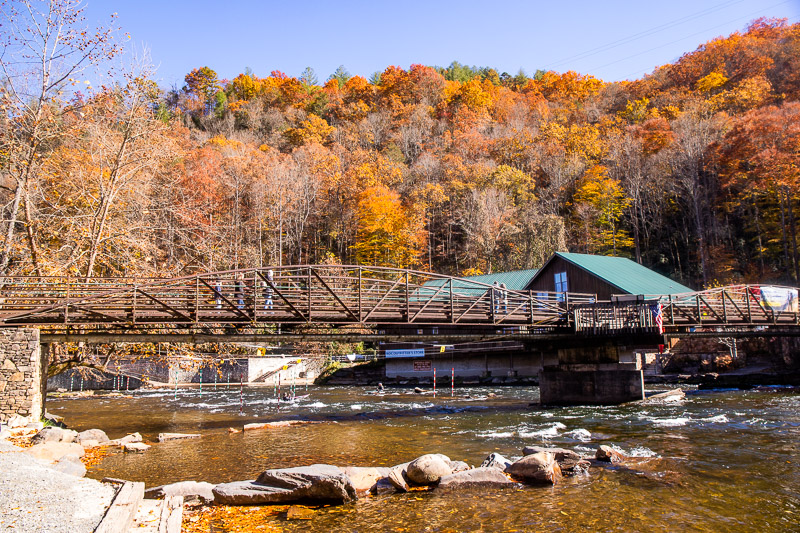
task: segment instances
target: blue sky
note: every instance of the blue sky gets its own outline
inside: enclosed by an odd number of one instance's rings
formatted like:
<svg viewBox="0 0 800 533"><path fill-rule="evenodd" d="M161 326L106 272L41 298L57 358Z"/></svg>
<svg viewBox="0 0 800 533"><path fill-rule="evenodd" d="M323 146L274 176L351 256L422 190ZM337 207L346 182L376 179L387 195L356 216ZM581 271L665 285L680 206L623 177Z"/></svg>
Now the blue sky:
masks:
<svg viewBox="0 0 800 533"><path fill-rule="evenodd" d="M671 62L711 38L743 29L749 21L761 16L784 17L800 23L800 0L671 0L667 2L606 0L579 1L463 0L425 0L383 1L337 0L275 1L87 0L87 17L90 23L103 23L113 11L118 14L118 25L132 37L128 43L139 48L146 45L157 68L157 78L162 87L183 86L183 76L195 67L210 66L222 78L232 78L249 67L260 77L277 69L295 77L310 65L322 82L341 64L352 74L367 76L392 64L406 68L413 63L445 66L456 60L464 64L493 67L514 75L521 68L531 75L537 69L574 70L610 81L637 78L662 64Z"/></svg>

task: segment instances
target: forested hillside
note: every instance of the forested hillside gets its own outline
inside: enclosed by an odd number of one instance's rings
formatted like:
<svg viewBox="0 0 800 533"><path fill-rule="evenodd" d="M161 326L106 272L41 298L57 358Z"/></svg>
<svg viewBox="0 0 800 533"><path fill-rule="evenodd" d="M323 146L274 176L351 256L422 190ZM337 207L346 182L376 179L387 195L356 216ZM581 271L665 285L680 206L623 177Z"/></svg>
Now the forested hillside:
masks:
<svg viewBox="0 0 800 533"><path fill-rule="evenodd" d="M47 70L40 65L23 72L5 59L0 126L3 216L0 272L7 274L70 274L82 276L154 275L165 276L266 265L334 262L407 267L456 274L539 267L554 250L626 256L695 287L739 281L797 282L800 272L796 233L800 193L800 25L778 20L756 20L743 31L707 43L638 81L606 83L588 74L537 71L534 77L460 65L390 67L366 80L341 67L324 82L310 68L298 79L279 72L245 72L230 80L219 79L211 64L187 73L184 87L159 88L147 66L118 71L104 86L87 87L69 67L118 60L123 54L108 31L68 33L60 45L73 54Z"/></svg>

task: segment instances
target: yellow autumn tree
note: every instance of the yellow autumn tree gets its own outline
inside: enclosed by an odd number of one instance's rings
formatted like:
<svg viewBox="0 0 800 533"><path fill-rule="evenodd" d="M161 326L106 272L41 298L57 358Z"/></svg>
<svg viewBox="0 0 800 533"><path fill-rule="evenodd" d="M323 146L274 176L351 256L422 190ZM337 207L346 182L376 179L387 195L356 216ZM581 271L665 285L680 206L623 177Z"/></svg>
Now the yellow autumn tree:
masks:
<svg viewBox="0 0 800 533"><path fill-rule="evenodd" d="M361 264L405 268L417 265L425 244L425 237L421 217L417 217L401 203L398 193L382 185L378 185L365 190L359 199L357 214L358 221L357 240L355 245L356 259Z"/></svg>
<svg viewBox="0 0 800 533"><path fill-rule="evenodd" d="M619 223L625 209L630 205L631 199L627 197L619 181L609 177L607 167L600 165L596 165L588 170L584 175L573 199L573 213L579 219L587 252L605 254L616 255L622 250L632 247L633 241L629 234Z"/></svg>

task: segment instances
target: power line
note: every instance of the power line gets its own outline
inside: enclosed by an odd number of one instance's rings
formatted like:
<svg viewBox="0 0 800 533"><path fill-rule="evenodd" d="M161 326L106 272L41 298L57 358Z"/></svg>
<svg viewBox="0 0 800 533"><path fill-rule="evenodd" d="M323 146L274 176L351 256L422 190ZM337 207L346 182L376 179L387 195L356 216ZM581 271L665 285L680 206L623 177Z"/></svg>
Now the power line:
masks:
<svg viewBox="0 0 800 533"><path fill-rule="evenodd" d="M642 38L682 24L691 20L705 16L714 12L744 1L745 0L729 0L720 4L666 23L600 46L562 59L545 65L545 69L567 62L592 56L637 40Z"/></svg>
<svg viewBox="0 0 800 533"><path fill-rule="evenodd" d="M598 70L651 52L696 36L701 35L718 28L727 26L735 22L738 22L744 19L749 19L755 15L762 13L766 9L771 9L788 3L792 0L785 0L785 1L749 14L733 19L721 24L713 26L658 46L619 59L590 69L589 71L594 72Z"/></svg>

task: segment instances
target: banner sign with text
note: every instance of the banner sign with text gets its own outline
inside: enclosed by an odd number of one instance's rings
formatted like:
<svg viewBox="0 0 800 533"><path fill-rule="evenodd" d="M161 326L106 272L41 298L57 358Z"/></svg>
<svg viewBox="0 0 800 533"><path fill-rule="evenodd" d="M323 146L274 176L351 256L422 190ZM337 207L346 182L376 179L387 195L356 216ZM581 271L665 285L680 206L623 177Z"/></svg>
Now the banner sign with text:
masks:
<svg viewBox="0 0 800 533"><path fill-rule="evenodd" d="M425 353L424 347L417 349L387 349L385 352L387 358L397 358L420 357L424 357Z"/></svg>
<svg viewBox="0 0 800 533"><path fill-rule="evenodd" d="M760 293L762 304L767 308L775 312L798 312L798 290L778 287L761 286Z"/></svg>

